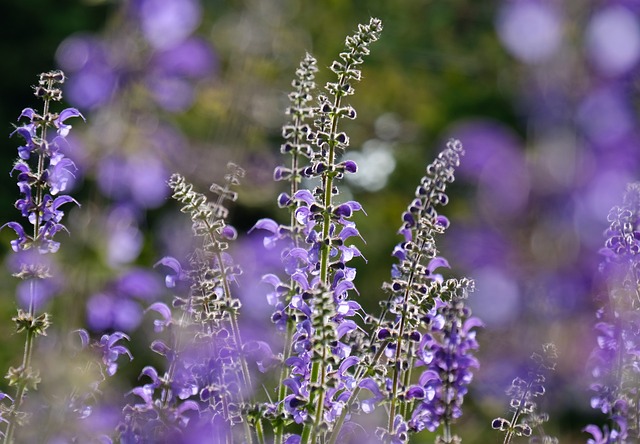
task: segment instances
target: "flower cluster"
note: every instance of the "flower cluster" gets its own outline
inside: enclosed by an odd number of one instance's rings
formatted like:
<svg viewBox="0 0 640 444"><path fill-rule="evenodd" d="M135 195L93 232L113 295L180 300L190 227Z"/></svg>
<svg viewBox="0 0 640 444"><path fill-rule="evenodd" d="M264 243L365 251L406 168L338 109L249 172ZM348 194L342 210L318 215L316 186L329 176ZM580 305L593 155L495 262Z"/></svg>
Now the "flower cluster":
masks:
<svg viewBox="0 0 640 444"><path fill-rule="evenodd" d="M61 223L64 213L59 207L70 202L77 203L71 196L58 194L67 188L67 184L75 169L74 163L64 156L62 149L66 142L65 138L72 127L64 122L70 117L83 117L76 108L68 108L58 113L50 111L50 103L62 100L62 93L58 86L66 80L61 70L40 74L39 84L35 87L35 95L44 101L43 111L39 113L31 108L24 108L19 118L26 118L29 122L19 127L12 133L21 136L25 142L18 149L19 160L15 164L12 172L16 173L20 192L22 196L14 205L33 227L33 234L28 234L22 224L15 222L8 222L4 225L14 230L19 237L10 243L15 252L36 248L41 253L56 253L60 243L54 240L55 233L66 229ZM46 133L51 129L55 131L55 136Z"/></svg>
<svg viewBox="0 0 640 444"><path fill-rule="evenodd" d="M315 107L308 105L315 85L316 60L307 54L297 70L287 112L293 119L284 126L282 152L291 156L291 165L276 167L274 178L291 182L291 191L278 196L278 206L288 209L291 217L288 226L269 219L261 219L253 228L269 232L264 238L265 248L279 248L286 279L269 273L262 280L273 288L267 299L275 310L271 319L285 336L282 360L286 366L281 371L275 402L264 403L257 408L273 423L276 442L309 443L324 439L332 443L359 436L367 439L367 432L357 425L356 413L372 413L380 403L389 403L388 427L378 429L377 435L382 441L405 442L410 434L426 429L434 431L443 423L442 442L455 442L458 438L451 434L450 426L461 414L461 405L477 361L472 354L476 348L475 329L482 324L463 303L474 284L468 279L445 279L435 270L449 265L444 258L438 256L434 237L448 227L448 220L437 213L436 206L447 204L446 185L452 181L463 151L461 142L451 140L427 170L407 211L403 214L400 232L404 239L392 253L400 261L392 269L393 282L383 287L390 295L379 318L365 314L359 303L349 298L356 290L354 283L356 271L348 262L362 254L350 239L361 237L351 217L363 208L357 201L336 202L340 192L338 184L345 174L357 172L357 165L351 160L340 160L339 155L349 145L349 138L339 127L340 119L355 119L355 109L343 103L343 98L354 93L353 83L362 77L357 67L381 29L380 21L373 19L346 40L346 49L330 67L339 80L327 84ZM300 434L286 431L293 423L303 426ZM370 332L358 325L354 316L362 316ZM318 185L309 189L302 186L313 181ZM422 374L416 376L412 369L422 367ZM313 127L304 121L314 117Z"/></svg>
<svg viewBox="0 0 640 444"><path fill-rule="evenodd" d="M238 196L232 189L245 173L240 167L229 163L229 173L224 186L213 184L210 190L218 196L214 202L195 190L183 177L174 173L169 182L175 199L182 204L182 211L190 215L194 236L201 241L188 259L189 267L183 267L177 258L165 257L156 264L169 270L166 280L167 287L176 291L172 305L177 314L166 303L154 302L148 309L160 317L154 321L156 333L165 333L165 337L155 340L150 346L151 350L167 359L167 368L163 373L152 366L146 366L139 376L148 381L130 392L141 401L128 404L124 410L124 421L120 428L121 438L126 442L145 442L167 436L176 440L196 438L190 432L213 433L217 441L228 441L235 434L235 424L243 423L245 436L250 442L252 434L242 417L246 397L251 394L251 380L245 357L256 348L255 344L244 346L240 334L237 317L241 304L233 295L231 287L237 280L240 270L226 251L230 241L237 237L236 230L225 222L228 212L224 201L234 201Z"/></svg>
<svg viewBox="0 0 640 444"><path fill-rule="evenodd" d="M387 430L380 429L378 434L384 439L406 440L407 432L418 432L425 429L436 431L442 424L442 434L439 438L443 443L457 442L457 437L451 433L451 424L461 416L461 406L472 376L472 369L479 365L472 352L478 347L474 329L482 325L478 319L470 316L470 311L463 302L473 288L473 282L465 278L445 280L436 270L449 265L446 259L438 256L434 235L445 232L449 221L437 212L438 206L447 204L446 185L454 180L454 171L459 164L463 149L459 141L451 140L433 163L426 168L426 173L416 190L415 197L402 217L403 222L399 232L405 239L394 248L393 255L398 261L392 268L392 282L383 285L389 297L382 305L383 310L379 318L371 318L377 326L371 341L376 354L368 365L375 365L386 359L391 377L381 374L375 378L381 401L386 396L390 412ZM416 384L411 378L416 367L422 369ZM397 429L404 430L400 439Z"/></svg>
<svg viewBox="0 0 640 444"><path fill-rule="evenodd" d="M17 314L13 319L18 333L24 332L26 337L23 359L20 366L9 368L6 376L9 385L16 388L16 396L11 398L2 393L3 398L11 401L11 407L2 406L7 414L3 419L7 426L3 437L10 443L18 426L26 422L26 415L21 410L27 391L36 389L41 380L39 371L31 365L34 338L45 335L51 323L49 313L36 313L45 280L51 276L47 262L31 254L34 250L41 255L58 251L60 244L54 238L59 231L67 229L61 222L64 214L60 206L72 202L78 204L72 197L60 193L67 189L67 184L75 169L73 162L64 156L63 151L71 126L65 123L69 118L83 116L74 108L67 108L58 113L51 110L51 105L62 100L61 84L66 80L63 71L52 71L40 74L38 83L34 88L35 95L43 101L42 112L27 107L21 112L19 119L25 118L29 121L12 132L23 138L25 144L18 148L18 158L11 172L16 174L21 197L16 201L15 206L32 227L29 234L21 222L12 221L5 223L1 228L8 227L14 230L18 237L11 242L12 249L19 254L20 270L13 275L28 283L29 293L27 309L19 308Z"/></svg>
<svg viewBox="0 0 640 444"><path fill-rule="evenodd" d="M542 346L542 354L534 353L531 358L534 365L529 369L525 378L515 377L506 393L511 396L510 409L513 413L510 420L501 417L493 419L492 428L505 433L504 444L510 443L514 436L532 437L537 430L538 441L547 444L558 444L558 439L547 435L541 425L548 420L548 415L540 411L535 398L540 397L546 392L545 383L549 372L555 369L557 358L557 350L554 344L548 343Z"/></svg>
<svg viewBox="0 0 640 444"><path fill-rule="evenodd" d="M345 402L353 388L348 370L360 360L351 355L352 346L346 339L359 328L352 318L362 310L357 302L350 299L350 295L357 291L353 282L357 270L347 263L361 254L357 247L349 242L351 238L360 236L352 217L363 208L355 200L335 204L339 191L337 181L358 169L354 161L339 161L339 155L349 146L349 138L338 127L343 118L354 119L357 115L352 107L343 103L343 99L354 92L353 83L362 77L358 67L369 52L369 46L379 38L383 26L378 19L371 19L368 24L359 26L358 31L346 39L345 50L331 67L338 80L325 85L326 94L319 94L317 106L309 107L317 61L308 54L301 63L290 99L292 104L287 111L293 120L284 127L282 152L292 155L291 167L277 167L275 173L275 179L291 181L291 193L282 193L278 199L279 206L289 208L291 216L290 226L283 226L270 219L260 220L254 228L269 230L272 234L265 239L265 246L276 247L279 243L287 280L283 280L274 275L265 276L264 280L275 286L269 300L276 309L272 319L286 333L284 355L289 374L281 373L281 384L290 391L279 390L277 401L278 418L283 417L284 423L303 423L303 433L291 435L288 440L314 443L327 432L325 424L333 424L345 409ZM317 180L320 184L311 190L298 187L301 178ZM313 128L303 121L315 117ZM305 165L300 164L303 159L309 162Z"/></svg>
<svg viewBox="0 0 640 444"><path fill-rule="evenodd" d="M610 419L610 427L605 426L601 431L595 424L589 426L584 430L591 433L596 442L632 442L640 438L640 430L637 424L640 417L640 407L637 400L640 377L638 354L640 348L638 306L637 291L640 281L640 184L634 183L628 185L621 207L616 205L610 212L608 218L610 225L605 233L606 239L604 248L600 251L604 259L599 267L606 281L607 286L606 297L597 315L598 320L595 326L597 337L597 344L590 358L590 367L594 382L591 387L594 393L591 402L592 407L598 409Z"/></svg>

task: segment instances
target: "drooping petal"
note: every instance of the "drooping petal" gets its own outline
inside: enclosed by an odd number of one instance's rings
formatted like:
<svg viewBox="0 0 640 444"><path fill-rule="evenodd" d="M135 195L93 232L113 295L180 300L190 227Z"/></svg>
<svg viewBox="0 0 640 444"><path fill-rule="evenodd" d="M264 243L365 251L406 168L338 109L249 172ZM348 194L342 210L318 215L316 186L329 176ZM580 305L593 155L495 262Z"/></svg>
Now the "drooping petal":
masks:
<svg viewBox="0 0 640 444"><path fill-rule="evenodd" d="M435 258L431 259L427 267L430 273L431 272L432 272L438 268L444 267L446 268L450 268L450 266L448 262L445 258L441 257L433 257Z"/></svg>
<svg viewBox="0 0 640 444"><path fill-rule="evenodd" d="M278 232L278 227L279 227L278 223L271 219L264 218L257 221L254 225L249 231L250 232L256 229L261 229L266 230L274 234Z"/></svg>
<svg viewBox="0 0 640 444"><path fill-rule="evenodd" d="M36 113L32 108L26 108L24 109L23 109L19 117L18 116L18 120L23 117L26 117L32 121L37 114Z"/></svg>
<svg viewBox="0 0 640 444"><path fill-rule="evenodd" d="M175 272L172 274L167 274L165 278L165 283L168 288L172 288L176 286L177 281L184 280L186 276L182 269L181 265L179 261L173 257L169 256L165 256L157 262L154 266L163 265L169 268Z"/></svg>
<svg viewBox="0 0 640 444"><path fill-rule="evenodd" d="M162 316L162 320L154 320L154 331L158 332L162 331L172 323L172 313L170 308L165 304L160 302L156 302L149 306L146 311L154 311L158 313Z"/></svg>
<svg viewBox="0 0 640 444"><path fill-rule="evenodd" d="M152 380L153 386L159 386L161 382L157 371L154 367L150 366L145 366L142 370L139 377L138 378L139 380L142 376L146 376L148 377Z"/></svg>
<svg viewBox="0 0 640 444"><path fill-rule="evenodd" d="M304 202L308 205L313 205L311 204L315 203L315 199L313 195L310 191L306 189L303 189L296 192L293 197L298 200L300 200Z"/></svg>
<svg viewBox="0 0 640 444"><path fill-rule="evenodd" d="M62 137L66 137L73 126L64 124L64 121L72 117L80 117L85 120L84 116L75 108L66 108L60 113L58 117L54 122L55 127L58 129L58 134Z"/></svg>

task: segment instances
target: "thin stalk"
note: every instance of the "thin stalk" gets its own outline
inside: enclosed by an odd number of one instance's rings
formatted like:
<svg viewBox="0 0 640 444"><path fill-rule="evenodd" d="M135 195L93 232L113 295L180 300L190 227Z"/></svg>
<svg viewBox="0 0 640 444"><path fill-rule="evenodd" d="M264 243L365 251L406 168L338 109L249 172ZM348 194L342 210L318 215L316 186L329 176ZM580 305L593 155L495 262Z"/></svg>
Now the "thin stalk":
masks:
<svg viewBox="0 0 640 444"><path fill-rule="evenodd" d="M509 444L514 435L514 427L516 426L520 416L522 412L521 407L524 403L533 383L533 378L531 378L526 388L523 392L520 398L520 401L513 415L510 423L511 425L507 431L504 439L503 444ZM536 371L536 375L540 370L539 367Z"/></svg>
<svg viewBox="0 0 640 444"><path fill-rule="evenodd" d="M11 417L8 421L3 443L8 444L13 442L13 437L16 427L17 429L16 417L19 413L27 390L27 381L23 377L18 383L14 405L13 405ZM30 368L32 359L33 345L35 336L35 332L31 329L27 329L23 357L21 367L22 371L28 372ZM29 305L30 313L33 317L34 309L34 304L35 282L33 277L30 282L30 303Z"/></svg>
<svg viewBox="0 0 640 444"><path fill-rule="evenodd" d="M415 360L413 348L414 348L412 343L412 350L408 353L409 359L409 363L408 367L403 376L403 384L405 388L409 386L411 382L412 370ZM410 402L406 401L401 405L401 414L404 419L408 419L409 409Z"/></svg>
<svg viewBox="0 0 640 444"><path fill-rule="evenodd" d="M422 254L417 254L412 262L411 271L408 278L403 297L403 309L398 332L394 361L394 375L393 377L388 424L388 432L393 433L393 424L396 412L397 402L397 394L399 387L399 375L400 371L399 364L404 333L406 322L406 311L410 293L410 289L413 283L415 274L414 271L422 258ZM423 239L417 251L421 251L424 245L424 241Z"/></svg>
<svg viewBox="0 0 640 444"><path fill-rule="evenodd" d="M252 383L247 362L241 351L243 342L241 336L237 316L235 312L230 312L229 317L230 325L232 334L240 355L240 362L244 386L249 392L253 391ZM222 256L222 252L216 251L214 254L219 266L225 300L229 302L232 300L232 294L229 285L227 275ZM261 420L256 421L256 434L260 443L264 443L264 434ZM252 444L253 440L251 430L247 421L243 421L243 426L248 444ZM205 220L206 227L212 241L215 228L210 224L208 220ZM228 186L225 186L224 191L219 195L217 205L221 206L224 196L228 190ZM240 398L243 402L245 399L244 393L240 392Z"/></svg>
<svg viewBox="0 0 640 444"><path fill-rule="evenodd" d="M241 352L242 342L237 316L234 312L231 312L229 317L233 337L239 352L240 352L240 362L245 388L251 393L253 390L252 383L248 366L246 359ZM231 293L226 274L226 270L223 264L221 252L216 252L216 259L218 262L221 272L221 278L225 297L229 302L231 299ZM264 434L261 420L256 421L256 434L260 443L264 443ZM253 443L251 429L247 421L243 421L243 425L248 444ZM244 393L241 392L240 396L243 402L245 398Z"/></svg>
<svg viewBox="0 0 640 444"><path fill-rule="evenodd" d="M40 229L40 220L42 212L41 206L43 199L45 185L42 178L45 168L45 154L39 151L38 155L37 174L38 180L36 184L35 205L36 211L34 223L33 239L36 243ZM15 400L12 411L12 416L8 423L3 442L6 444L13 442L13 436L16 426L16 413L18 415L26 392L27 381L24 379L18 382ZM20 368L24 371L29 371L32 358L33 343L35 338L35 332L31 329L27 329L22 364ZM35 318L35 278L31 278L30 283L30 293L28 309L29 318ZM40 126L41 130L40 136L43 146L46 145L47 122L43 121ZM45 118L49 112L49 99L44 100L42 117ZM48 88L53 87L53 81L48 80Z"/></svg>
<svg viewBox="0 0 640 444"><path fill-rule="evenodd" d="M332 170L335 163L336 151L336 143L334 139L337 132L339 117L334 113L331 117L331 128L329 134L327 161L329 167L329 171L323 174L323 185L324 189L323 204L325 210L323 218L322 234L321 241L323 242L321 250L320 267L320 280L328 289L330 286L329 259L331 248L329 240L328 242L331 223L331 216L328 211L332 204L333 192L332 194L333 181L335 174ZM302 443L315 443L319 427L322 420L324 408L324 391L323 387L326 380L326 368L324 364L326 357L326 348L323 343L322 359L321 363L314 363L312 368L311 381L312 385L317 385L319 381L321 383L319 393L317 398L314 402L316 403L315 418L312 433L309 433L309 425L304 426L302 438ZM333 109L337 111L341 104L341 100L342 96L339 91L346 81L346 75L341 75L339 79L339 86L336 94L334 98ZM314 374L313 369L317 367L321 367ZM311 440L307 441L309 435Z"/></svg>
<svg viewBox="0 0 640 444"><path fill-rule="evenodd" d="M451 426L451 402L452 404L450 385L448 377L444 377L444 386L443 391L445 398L445 412L443 416L443 437L445 443L450 443L452 439ZM450 357L454 352L455 346L450 342L448 346L448 352ZM455 320L452 327L454 330L456 327Z"/></svg>
<svg viewBox="0 0 640 444"><path fill-rule="evenodd" d="M291 349L290 344L292 340L294 328L294 323L291 319L287 319L287 325L284 342L283 353L283 364L280 369L280 373L278 387L278 398L277 396L278 413L281 413L283 409L282 402L286 395L287 388L283 383L286 373L284 364L290 355ZM284 422L280 421L276 426L274 432L274 444L282 444L284 436Z"/></svg>
<svg viewBox="0 0 640 444"><path fill-rule="evenodd" d="M349 397L340 415L334 424L334 426L329 439L328 444L336 444L340 431L352 404L357 398L361 390L359 383L362 378L366 375L371 368L375 366L384 353L386 347L385 343L376 353L373 358L371 363L363 370L358 372L355 377L356 381L356 386Z"/></svg>

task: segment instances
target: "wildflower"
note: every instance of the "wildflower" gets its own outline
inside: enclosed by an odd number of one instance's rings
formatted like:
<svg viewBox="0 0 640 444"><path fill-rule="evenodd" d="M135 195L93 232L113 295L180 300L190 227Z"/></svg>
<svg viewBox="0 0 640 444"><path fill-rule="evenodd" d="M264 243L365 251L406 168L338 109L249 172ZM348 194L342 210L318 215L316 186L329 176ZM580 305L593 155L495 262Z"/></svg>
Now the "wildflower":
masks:
<svg viewBox="0 0 640 444"><path fill-rule="evenodd" d="M18 237L10 242L15 253L35 250L40 254L55 253L60 245L54 238L59 231L66 231L66 227L61 223L64 215L61 207L67 203L79 203L70 196L59 194L67 188L68 179L75 167L72 161L64 157L61 149L72 126L64 122L73 117L85 118L74 108L67 108L58 113L51 111L51 105L63 98L59 87L66 79L62 71L53 71L40 74L38 83L34 88L35 95L44 101L42 113L30 108L24 108L19 117L28 121L13 132L24 139L24 144L18 148L18 159L11 171L17 173L17 182L21 197L14 205L33 228L29 234L21 223L14 221L7 222L0 228L9 227ZM11 412L1 419L6 423L5 442L12 442L16 429L26 412L20 411L28 390L35 390L40 380L38 371L31 367L34 338L40 335L45 335L50 323L49 313L36 313L46 291L44 280L50 276L46 263L24 254L20 270L13 275L29 282L27 310L18 309L18 314L13 318L17 331L26 333L25 348L21 365L17 368L10 367L6 376L10 386L16 387L16 395L13 399ZM48 130L53 130L58 135L54 136Z"/></svg>
<svg viewBox="0 0 640 444"><path fill-rule="evenodd" d="M106 367L107 375L112 376L116 373L118 366L117 360L120 355L127 355L131 361L133 358L129 350L124 346L117 343L123 339L131 339L125 334L120 332L116 332L110 335L104 334L97 345L102 354L102 360Z"/></svg>
<svg viewBox="0 0 640 444"><path fill-rule="evenodd" d="M638 406L635 401L638 376L638 348L640 344L637 332L640 325L638 314L639 307L636 295L639 283L640 257L640 233L638 229L640 218L640 184L633 183L628 185L622 205L613 207L608 215L609 227L605 232L606 241L600 252L603 258L599 268L607 283L606 299L596 315L597 344L590 357L589 366L594 379L591 389L594 393L591 400L592 407L601 410L610 419L609 426L600 430L593 424L584 430L590 432L597 442L607 439L616 439L622 442L637 440L640 436L640 431L637 426Z"/></svg>
<svg viewBox="0 0 640 444"><path fill-rule="evenodd" d="M534 363L533 367L529 369L525 378L515 377L506 393L510 396L510 409L513 413L511 419L495 418L492 422L492 428L505 433L504 444L510 443L514 436L524 436L529 437L534 435L534 431L538 429L539 438L544 442L557 443L557 439L546 435L541 425L549 418L546 414L539 412L539 407L535 399L544 395L547 374L555 369L557 357L557 351L554 344L549 343L542 346L542 354L534 353L531 358Z"/></svg>

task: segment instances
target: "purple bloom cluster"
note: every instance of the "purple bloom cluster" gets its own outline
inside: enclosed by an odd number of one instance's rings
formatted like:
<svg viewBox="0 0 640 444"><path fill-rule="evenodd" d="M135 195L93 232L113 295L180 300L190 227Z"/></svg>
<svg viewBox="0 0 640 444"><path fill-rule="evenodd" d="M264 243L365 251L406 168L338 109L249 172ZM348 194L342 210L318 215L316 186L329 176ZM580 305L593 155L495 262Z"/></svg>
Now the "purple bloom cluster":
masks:
<svg viewBox="0 0 640 444"><path fill-rule="evenodd" d="M15 252L36 248L41 253L56 253L60 243L54 240L55 233L67 229L60 223L64 214L60 207L69 202L77 203L71 196L58 194L66 189L69 178L73 176L75 165L71 160L65 157L62 150L66 143L65 137L69 134L71 126L64 122L70 117L83 117L76 108L68 108L58 113L54 113L49 110L49 102L62 100L62 93L58 86L64 82L65 77L61 70L40 74L39 84L35 88L35 94L46 102L43 111L39 113L29 107L22 111L19 118L26 118L29 122L19 127L12 133L21 136L24 140L24 144L18 148L19 159L11 170L17 174L18 187L22 197L16 201L15 206L33 227L33 234L28 234L21 223L15 222L8 222L4 225L14 230L19 237L10 243ZM47 135L48 129L55 130L55 136Z"/></svg>
<svg viewBox="0 0 640 444"><path fill-rule="evenodd" d="M355 119L356 113L351 106L343 104L343 99L354 93L353 82L360 80L361 74L357 67L369 52L368 47L378 39L382 26L380 20L372 19L368 24L359 26L358 31L346 39L346 49L330 67L339 79L334 83L328 83L325 88L328 95L320 94L316 107L309 107L316 63L308 54L301 63L290 98L292 105L287 111L293 122L284 126L282 152L292 155L291 167L277 167L274 175L277 180L291 181L291 193L282 193L278 199L279 206L290 209L291 225L283 226L270 219L260 220L254 228L268 230L272 234L265 239L265 245L275 247L280 243L282 260L288 279L283 280L272 274L263 279L275 287L269 298L276 311L272 318L278 327L286 332L284 355L289 374L282 374L281 383L290 393L279 391L277 411L289 422L304 424L302 435L290 435L289 440L314 443L323 433L321 425L334 423L344 410L346 401L355 387L348 370L361 359L351 355L352 347L347 339L352 334L357 334L358 326L352 317L362 313L360 305L348 297L357 291L353 282L357 270L347 264L362 253L350 242L351 238L360 236L352 217L363 208L357 201L335 202L339 192L337 182L347 173L355 172L357 168L353 161L339 162L338 155L350 145L347 135L337 129L342 118ZM320 184L312 190L297 187L301 178L318 180ZM315 117L313 128L303 121ZM309 163L301 166L303 158Z"/></svg>
<svg viewBox="0 0 640 444"><path fill-rule="evenodd" d="M458 438L451 433L450 424L461 415L461 406L472 376L472 369L479 366L472 353L478 347L474 329L483 324L476 318L470 317L470 310L463 304L474 283L467 279L445 279L435 270L450 266L445 259L439 256L436 248L435 235L443 232L449 225L448 220L437 212L436 207L447 204L446 185L454 180L454 171L459 164L463 149L459 141L451 140L433 163L428 166L413 200L402 217L403 223L399 231L405 239L392 251L398 262L392 268L392 282L383 286L390 296L383 306L383 312L376 321L377 327L373 339L375 354L372 364L384 357L390 365L391 377L379 377L375 387L381 394L373 397L381 401L386 397L390 405L389 423L386 431L381 430L378 435L391 436L397 427L396 421L405 421L407 430L414 432L426 429L434 432L442 425L441 442L455 442ZM412 380L413 368L422 368L416 384Z"/></svg>
<svg viewBox="0 0 640 444"><path fill-rule="evenodd" d="M595 326L597 337L597 345L590 356L590 368L594 382L591 387L594 394L591 400L592 407L599 410L609 418L611 425L600 430L595 424L584 429L593 436L593 442L599 443L620 442L633 442L640 438L640 430L637 425L640 414L639 407L636 401L638 394L637 382L640 376L638 355L640 351L640 322L637 289L640 282L640 184L634 183L628 185L622 205L613 207L608 216L610 225L605 234L606 238L605 245L600 251L604 259L599 267L606 281L606 294L601 308L597 313L597 322Z"/></svg>
<svg viewBox="0 0 640 444"><path fill-rule="evenodd" d="M557 350L554 344L549 343L542 346L542 354L534 353L531 358L534 366L529 369L525 378L515 377L506 393L510 396L510 408L512 415L511 420L499 417L492 420L492 428L505 433L504 444L510 443L514 436L532 437L535 429L538 436L531 439L540 439L535 442L542 442L550 444L558 444L558 439L546 435L542 426L548 419L548 415L539 411L539 408L535 399L545 394L545 383L549 372L555 370L557 358Z"/></svg>
<svg viewBox="0 0 640 444"><path fill-rule="evenodd" d="M194 100L194 82L207 76L214 70L215 61L212 49L204 40L193 35L202 20L202 9L199 0L136 0L129 3L122 13L123 23L118 27L118 37L104 38L89 34L77 34L66 39L59 47L57 57L59 65L72 76L67 89L68 100L82 108L94 109L106 105L117 95L138 85L143 86L157 105L168 112L180 112L188 108ZM140 60L148 60L147 64L141 64ZM132 55L132 49L138 53Z"/></svg>
<svg viewBox="0 0 640 444"><path fill-rule="evenodd" d="M75 108L68 108L58 113L51 111L50 106L63 98L59 86L65 81L65 74L59 70L40 74L38 83L34 88L35 95L44 101L42 113L26 107L18 118L28 118L28 122L12 132L24 138L24 144L18 148L18 159L12 171L16 173L21 198L16 201L15 206L32 227L31 235L27 233L21 223L13 221L5 223L1 228L8 227L14 230L19 238L10 242L15 253L36 250L39 254L56 253L60 244L54 239L55 233L66 229L61 222L64 214L60 207L69 202L76 202L71 196L58 194L66 189L66 185L75 168L73 162L66 158L62 151L71 126L64 122L71 117L83 117ZM38 370L32 367L32 354L34 338L45 335L50 323L49 313L36 314L36 309L42 299L44 280L50 276L46 261L42 261L27 253L20 256L20 270L13 275L28 283L28 302L26 311L20 308L13 319L18 333L24 332L26 336L23 358L20 366L9 368L6 376L9 386L15 387L16 395L12 398L1 392L1 397L10 401L11 406L7 408L3 405L3 412L0 416L6 427L3 433L6 441L11 441L24 415L21 410L27 391L36 389L41 380ZM48 134L48 130L55 130L55 135Z"/></svg>
<svg viewBox="0 0 640 444"><path fill-rule="evenodd" d="M446 430L452 422L462 416L462 404L473 376L473 370L479 367L479 363L472 353L478 348L474 329L483 325L478 318L470 317L470 312L461 299L455 298L447 302L437 301L433 316L430 322L428 333L424 334L418 346L417 354L420 358L416 365L424 365L425 369L420 376L421 399L412 413L409 427L413 430L420 431L426 429L435 432L442 422ZM444 436L442 442L452 442L453 437Z"/></svg>
<svg viewBox="0 0 640 444"><path fill-rule="evenodd" d="M151 350L160 355L167 361L166 371L160 372L151 366L144 367L140 376L146 382L129 393L140 400L129 404L124 408L124 420L119 432L124 443L154 442L164 436L171 436L178 441L194 437L189 434L194 430L213 434L214 441L228 441L236 432L234 426L243 422L245 436L252 437L247 422L242 419L245 398L251 393L251 382L245 356L253 357L261 369L269 367L268 356L273 355L265 343L242 343L237 320L240 301L233 297L231 286L236 283L240 270L227 252L229 242L237 237L236 230L225 222L228 212L223 202L236 200L237 195L231 188L238 185L245 171L232 164L224 186L212 185L211 190L219 197L212 203L206 196L193 190L193 186L180 175L173 175L169 182L174 198L182 204L182 211L190 215L194 235L201 241L189 259L189 267L185 268L174 257L165 257L156 264L169 270L165 284L176 293L172 305L176 312L165 303L155 302L147 308L158 316L154 323L155 332L165 335L150 345Z"/></svg>

